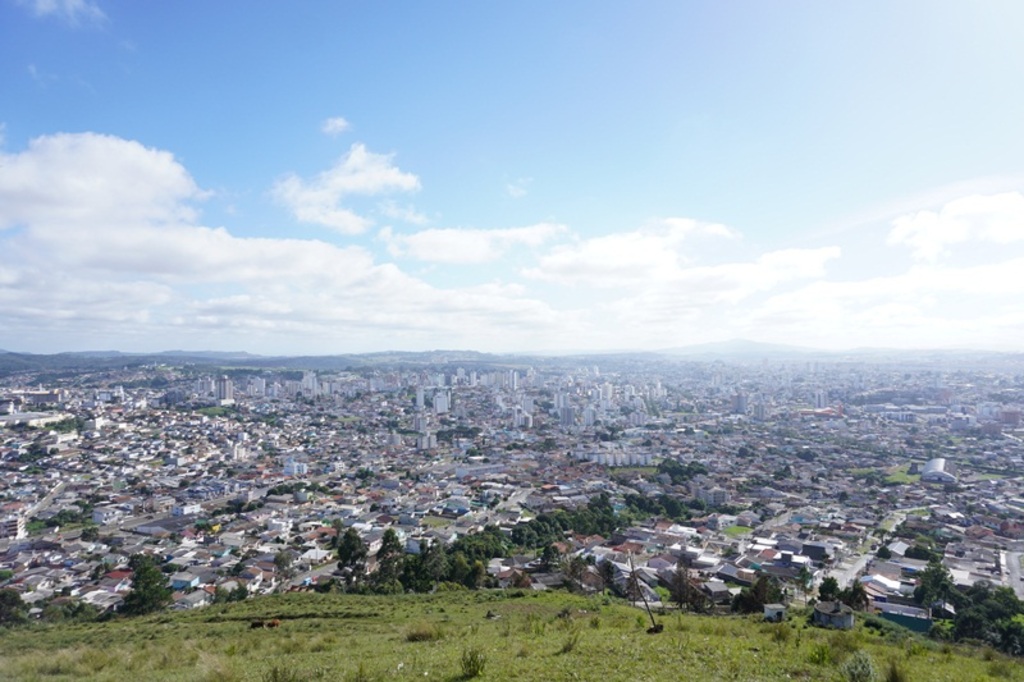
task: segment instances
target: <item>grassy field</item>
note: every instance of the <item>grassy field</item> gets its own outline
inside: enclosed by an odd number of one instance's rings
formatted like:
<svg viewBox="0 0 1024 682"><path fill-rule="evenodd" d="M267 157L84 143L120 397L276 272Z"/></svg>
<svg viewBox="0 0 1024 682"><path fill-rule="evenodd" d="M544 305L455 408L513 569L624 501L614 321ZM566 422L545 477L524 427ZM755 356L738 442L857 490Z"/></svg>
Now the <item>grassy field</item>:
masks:
<svg viewBox="0 0 1024 682"><path fill-rule="evenodd" d="M298 680L504 680L547 681L551 680L650 681L687 679L716 680L847 680L842 667L857 651L871 658L882 680L1024 680L1021 665L989 650L963 648L931 642L892 629L881 631L860 626L846 633L808 627L803 616L782 624L763 624L758 617L722 617L670 614L659 617L665 632L647 635L648 622L643 611L599 597L578 597L562 593L455 592L434 595L379 597L303 594L282 595L195 611L100 623L26 627L2 632L0 639L0 680L195 680L283 682ZM252 619L280 618L279 629L250 629Z"/></svg>
<svg viewBox="0 0 1024 682"><path fill-rule="evenodd" d="M886 484L906 484L918 482L920 479L920 474L909 474L909 465L904 465L891 468L887 470L887 476L885 480Z"/></svg>
<svg viewBox="0 0 1024 682"><path fill-rule="evenodd" d="M736 538L744 536L750 533L753 529L749 527L738 525L732 525L723 529L722 532L729 537Z"/></svg>

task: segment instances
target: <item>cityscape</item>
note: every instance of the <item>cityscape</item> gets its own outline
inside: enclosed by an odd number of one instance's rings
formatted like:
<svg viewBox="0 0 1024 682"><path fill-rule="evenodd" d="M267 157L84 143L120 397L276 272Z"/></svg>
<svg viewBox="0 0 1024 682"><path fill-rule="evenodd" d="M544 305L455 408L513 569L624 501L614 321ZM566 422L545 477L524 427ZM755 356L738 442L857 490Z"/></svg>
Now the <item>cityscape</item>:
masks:
<svg viewBox="0 0 1024 682"><path fill-rule="evenodd" d="M365 358L350 370L245 368L246 360L142 364L130 356L78 359L79 369L7 371L0 385L0 511L0 572L37 618L68 602L86 604L98 614L118 611L132 587L128 562L137 553L153 557L173 591L170 609L195 609L215 602L286 591L353 588L338 558L343 535L354 531L367 550L371 575L385 535L394 534L407 556L497 530L516 551L488 557L469 586L632 592L650 603L670 602L681 569L704 609L727 609L763 575L781 587L784 603L804 603L830 578L840 590L860 584L873 610L927 633L939 606L914 600L923 570L938 560L961 590L981 581L1023 595L1024 507L1024 365L1019 355L856 357L780 355L769 348L760 359L753 344L749 356L623 355L564 357L491 356L453 351ZM603 536L570 528L547 544L531 539L531 521L608 502L628 523Z"/></svg>
<svg viewBox="0 0 1024 682"><path fill-rule="evenodd" d="M0 0L0 327L0 678L247 682L442 680L832 680L850 682L1024 679L1024 134L1024 2L885 2L521 0L517 2L132 2L124 0Z"/></svg>

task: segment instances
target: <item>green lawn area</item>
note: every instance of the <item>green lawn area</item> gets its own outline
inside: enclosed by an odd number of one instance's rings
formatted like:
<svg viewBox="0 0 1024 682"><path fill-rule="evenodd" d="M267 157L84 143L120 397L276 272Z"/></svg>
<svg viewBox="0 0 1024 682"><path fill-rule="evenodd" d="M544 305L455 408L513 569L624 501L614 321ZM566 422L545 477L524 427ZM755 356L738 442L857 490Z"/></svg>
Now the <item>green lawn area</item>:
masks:
<svg viewBox="0 0 1024 682"><path fill-rule="evenodd" d="M888 484L905 484L914 483L920 480L920 474L914 474L912 475L908 473L909 465L894 467L887 470L888 475L884 481Z"/></svg>
<svg viewBox="0 0 1024 682"><path fill-rule="evenodd" d="M432 516L425 516L422 520L422 525L434 528L442 528L451 525L453 521L444 517Z"/></svg>
<svg viewBox="0 0 1024 682"><path fill-rule="evenodd" d="M210 417L226 416L234 411L230 408L221 406L212 406L210 407L201 408L196 410L197 413Z"/></svg>
<svg viewBox="0 0 1024 682"><path fill-rule="evenodd" d="M841 682L851 679L840 670L844 662L859 651L882 674L874 679L927 680L936 682L991 679L1024 680L1024 666L990 650L933 642L893 627L877 631L864 626L862 617L852 632L810 628L798 610L791 610L788 623L764 624L761 616L701 616L670 613L655 616L665 630L653 636L645 631L651 624L644 611L604 597L521 591L482 591L382 597L300 593L254 599L236 604L99 623L24 626L5 630L0 640L0 680L112 680L254 682L314 680L441 680L452 682L474 679L528 682L556 680L654 681L679 679L769 681L790 679ZM252 621L279 618L278 629L249 628Z"/></svg>
<svg viewBox="0 0 1024 682"><path fill-rule="evenodd" d="M722 531L725 534L730 537L740 537L750 533L753 529L749 527L738 525L734 525L726 528Z"/></svg>
<svg viewBox="0 0 1024 682"><path fill-rule="evenodd" d="M647 478L654 478L657 474L657 467L624 467L614 469L614 473L630 477L641 476Z"/></svg>

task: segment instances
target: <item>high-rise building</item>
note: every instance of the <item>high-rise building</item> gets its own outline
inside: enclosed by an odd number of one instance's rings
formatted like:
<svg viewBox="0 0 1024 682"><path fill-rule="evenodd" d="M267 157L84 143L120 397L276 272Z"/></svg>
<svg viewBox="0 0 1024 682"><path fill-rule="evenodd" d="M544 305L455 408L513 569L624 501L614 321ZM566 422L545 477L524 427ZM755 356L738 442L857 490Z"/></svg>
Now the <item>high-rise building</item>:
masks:
<svg viewBox="0 0 1024 682"><path fill-rule="evenodd" d="M20 514L14 514L0 518L0 538L8 538L19 539L27 537L27 528L24 516Z"/></svg>
<svg viewBox="0 0 1024 682"><path fill-rule="evenodd" d="M215 388L215 396L217 400L222 402L234 400L234 389L232 380L227 376L222 376L216 381Z"/></svg>

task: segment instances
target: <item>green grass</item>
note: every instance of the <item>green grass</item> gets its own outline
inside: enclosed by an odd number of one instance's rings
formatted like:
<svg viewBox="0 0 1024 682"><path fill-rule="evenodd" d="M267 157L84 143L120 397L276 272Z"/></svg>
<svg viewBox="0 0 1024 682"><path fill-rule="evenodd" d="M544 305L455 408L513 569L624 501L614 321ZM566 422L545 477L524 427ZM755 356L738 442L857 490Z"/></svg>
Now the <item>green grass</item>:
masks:
<svg viewBox="0 0 1024 682"><path fill-rule="evenodd" d="M912 475L908 473L909 465L904 465L891 468L887 470L888 475L884 482L888 484L908 484L920 481L920 474L914 474Z"/></svg>
<svg viewBox="0 0 1024 682"><path fill-rule="evenodd" d="M749 534L753 529L749 527L738 525L734 525L725 528L722 532L726 535L734 538L743 536Z"/></svg>
<svg viewBox="0 0 1024 682"><path fill-rule="evenodd" d="M342 680L599 680L603 682L684 679L721 680L842 680L840 666L859 650L869 656L878 670L886 670L894 660L908 680L950 681L998 679L1023 680L1022 666L989 650L940 645L893 629L878 631L860 627L848 633L806 627L804 617L779 625L760 623L760 617L661 615L664 633L648 635L649 620L641 610L601 598L528 592L466 592L378 597L300 593L268 597L185 613L165 614L102 623L28 627L4 631L0 637L0 679L39 680ZM249 629L252 619L281 618L278 629Z"/></svg>
<svg viewBox="0 0 1024 682"><path fill-rule="evenodd" d="M197 413L210 417L218 417L227 415L234 412L231 408L220 406L213 406L202 408L196 410Z"/></svg>

